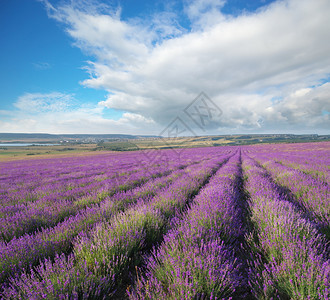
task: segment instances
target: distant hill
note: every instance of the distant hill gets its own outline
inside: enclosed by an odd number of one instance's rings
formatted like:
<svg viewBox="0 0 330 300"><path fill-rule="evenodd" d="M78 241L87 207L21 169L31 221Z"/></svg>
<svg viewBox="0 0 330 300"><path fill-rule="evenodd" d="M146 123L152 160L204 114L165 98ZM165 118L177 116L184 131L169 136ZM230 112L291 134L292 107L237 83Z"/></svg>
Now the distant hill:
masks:
<svg viewBox="0 0 330 300"><path fill-rule="evenodd" d="M35 133L0 133L0 141L54 141L67 140L71 141L74 140L81 141L88 140L92 141L109 140L121 140L125 139L125 140L153 138L158 138L158 136L140 135L113 134L59 134Z"/></svg>
<svg viewBox="0 0 330 300"><path fill-rule="evenodd" d="M170 148L215 146L226 145L245 145L263 143L289 143L306 142L329 141L330 135L304 134L306 135L282 134L246 134L201 136L187 137L169 138L157 136L145 135L109 134L52 134L40 133L36 134L16 133L0 133L0 143L51 143L64 145L71 144L97 144L96 150L112 150L119 151L136 150L136 146L140 149L158 148L161 149Z"/></svg>

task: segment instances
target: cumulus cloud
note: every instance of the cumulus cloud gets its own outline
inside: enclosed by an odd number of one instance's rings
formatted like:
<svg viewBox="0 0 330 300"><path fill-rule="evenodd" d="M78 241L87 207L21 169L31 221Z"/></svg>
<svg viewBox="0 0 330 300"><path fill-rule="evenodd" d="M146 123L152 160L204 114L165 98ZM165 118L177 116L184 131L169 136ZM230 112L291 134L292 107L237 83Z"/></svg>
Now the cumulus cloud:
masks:
<svg viewBox="0 0 330 300"><path fill-rule="evenodd" d="M56 92L46 94L36 93L23 94L14 104L15 110L11 111L5 110L0 111L0 127L2 132L26 132L69 133L88 133L92 134L103 133L124 133L135 134L141 127L146 132L151 133L154 121L136 113L124 113L118 120L114 120L105 118L103 112L105 108L100 105L87 104L81 105L77 99L71 94L67 94Z"/></svg>
<svg viewBox="0 0 330 300"><path fill-rule="evenodd" d="M328 85L321 80L330 76L330 36L329 25L330 2L326 0L311 1L307 0L294 0L278 1L253 13L247 13L234 17L222 14L221 10L226 0L184 0L184 10L191 23L191 28L185 29L181 26L179 17L172 11L152 16L148 20L136 19L122 20L121 9L82 1L74 1L55 8L49 2L45 1L50 16L65 25L66 30L73 40L75 45L96 58L86 66L90 77L80 83L88 87L107 90L109 94L108 99L99 103L99 107L122 110L128 113L125 117L127 122L140 122L141 128L135 133L142 133L149 122L154 122L154 128L163 128L175 117L182 114L183 109L202 91L206 92L223 111L217 131L213 129L209 133L218 133L251 131L260 132L294 132L310 130L323 133L329 128L328 102L330 93Z"/></svg>
<svg viewBox="0 0 330 300"><path fill-rule="evenodd" d="M325 129L330 129L330 120L329 116L330 108L330 83L327 83L314 88L306 88L298 90L291 94L275 105L273 108L282 119L284 119L284 123L301 126L305 130L322 127ZM273 118L273 115L269 116Z"/></svg>
<svg viewBox="0 0 330 300"><path fill-rule="evenodd" d="M184 7L185 12L193 25L193 29L196 30L200 29L204 29L225 20L225 16L221 12L221 8L225 5L226 1L224 0L185 0L184 3L185 3Z"/></svg>
<svg viewBox="0 0 330 300"><path fill-rule="evenodd" d="M236 95L238 94L228 94L219 100L223 103L223 114L220 121L218 131L224 131L235 132L255 132L276 133L278 132L285 133L289 132L294 133L313 133L317 132L325 134L330 126L330 117L329 119L330 103L329 99L330 91L330 83L326 83L321 85L310 88L299 89L284 97L274 99L270 99L268 95L248 94ZM236 105L231 105L232 101Z"/></svg>

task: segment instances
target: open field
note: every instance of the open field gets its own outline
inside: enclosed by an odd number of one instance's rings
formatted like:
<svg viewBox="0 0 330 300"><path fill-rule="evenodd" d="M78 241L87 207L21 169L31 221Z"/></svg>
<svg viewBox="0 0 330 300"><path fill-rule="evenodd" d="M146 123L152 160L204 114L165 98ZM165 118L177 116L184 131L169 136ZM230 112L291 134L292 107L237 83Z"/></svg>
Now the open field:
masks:
<svg viewBox="0 0 330 300"><path fill-rule="evenodd" d="M4 161L19 160L29 158L63 157L81 155L94 155L100 152L111 151L129 151L159 149L167 149L221 146L278 143L289 142L287 143L309 142L330 141L330 136L277 134L251 135L230 135L208 136L183 137L171 138L157 137L114 135L66 135L60 136L44 134L0 134L0 144L5 143L0 148L0 162ZM26 146L5 146L6 142L12 144L19 143L35 143L36 145ZM50 146L46 144L59 144ZM39 142L45 145L37 145Z"/></svg>
<svg viewBox="0 0 330 300"><path fill-rule="evenodd" d="M101 149L96 152L95 150L96 144L79 144L77 145L70 145L48 146L9 146L11 147L1 146L0 149L0 162L17 160L28 159L36 159L56 157L64 157L82 155L92 155L99 154L103 152ZM109 150L106 151L109 152Z"/></svg>
<svg viewBox="0 0 330 300"><path fill-rule="evenodd" d="M220 299L330 299L330 209L329 196L330 142L297 144L276 144L153 150L147 147L141 151L107 152L92 151L93 145L80 145L73 156L67 153L55 154L58 146L51 147L50 153L41 153L30 159L0 162L0 294L3 299ZM22 158L27 156L24 149L19 150Z"/></svg>

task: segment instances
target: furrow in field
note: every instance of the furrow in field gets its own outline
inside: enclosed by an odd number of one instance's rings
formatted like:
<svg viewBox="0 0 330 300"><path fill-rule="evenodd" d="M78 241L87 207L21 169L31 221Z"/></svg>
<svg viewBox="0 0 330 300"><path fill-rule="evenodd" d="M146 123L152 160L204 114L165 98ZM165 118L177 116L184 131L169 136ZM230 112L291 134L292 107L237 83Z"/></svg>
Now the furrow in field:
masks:
<svg viewBox="0 0 330 300"><path fill-rule="evenodd" d="M47 260L29 274L25 272L11 281L11 288L7 289L4 295L10 295L14 298L29 294L39 297L43 293L49 294L49 299L61 297L61 295L78 295L84 299L95 297L108 292L112 292L121 285L122 281L126 278L125 274L129 268L140 259L139 254L154 243L154 241L160 239L170 218L175 216L177 212L183 209L191 196L198 191L218 163L212 160L197 165L188 167L183 176L179 178L165 190L152 199L148 204L140 203L115 216L108 221L99 223L89 234L80 234L74 245L74 254L68 257L62 256L56 257L54 264ZM49 283L52 288L45 286L45 282ZM68 270L63 274L62 269ZM71 278L69 284L67 278Z"/></svg>
<svg viewBox="0 0 330 300"><path fill-rule="evenodd" d="M221 167L194 199L191 206L186 212L182 219L177 220L174 228L167 233L162 244L149 255L146 260L146 267L142 269L136 280L134 288L130 288L128 292L130 299L219 299L223 297L248 297L245 264L242 257L244 250L240 247L248 230L246 223L246 208L241 192L241 178L240 153L236 153L225 165Z"/></svg>
<svg viewBox="0 0 330 300"><path fill-rule="evenodd" d="M309 175L316 179L321 181L325 183L325 184L329 184L329 178L330 180L329 172L330 172L329 168L329 164L326 160L318 162L319 163L311 163L310 161L306 162L306 157L302 158L294 157L281 157L277 158L276 159L277 162L286 166L300 171L307 175ZM310 158L307 159L310 160Z"/></svg>
<svg viewBox="0 0 330 300"><path fill-rule="evenodd" d="M147 158L139 153L124 156L123 162L113 163L111 155L107 160L105 156L101 159L88 160L85 164L84 159L80 158L81 164L72 165L72 160L63 162L55 161L60 167L47 165L47 160L41 161L37 165L33 165L21 163L17 180L11 180L10 176L4 178L0 183L0 200L3 207L11 206L5 212L6 214L24 209L24 206L18 204L24 203L27 208L30 204L33 207L38 207L38 202L49 202L50 205L55 200L69 200L79 197L84 194L108 184L121 177L125 178L136 172L140 171L144 169L157 167L152 161L148 161ZM167 162L171 165L171 161L177 161L177 159L169 154ZM5 173L9 174L14 171L10 168L1 170ZM181 161L185 161L184 157Z"/></svg>
<svg viewBox="0 0 330 300"><path fill-rule="evenodd" d="M178 168L183 165L180 161L178 165L164 166L148 166L148 173L143 165L136 168L125 170L127 174L111 180L99 182L95 185L84 186L82 191L78 192L76 188L70 191L71 196L71 200L64 200L60 197L56 198L58 195L54 194L46 196L50 201L43 198L36 202L32 203L24 210L2 218L0 224L0 236L3 241L9 241L13 238L27 233L31 233L43 227L52 227L66 218L77 213L80 209L93 204L101 202L105 197L110 196L121 190L129 190L147 181L151 178L165 175L169 173L171 169ZM96 183L93 179L87 178L90 181Z"/></svg>
<svg viewBox="0 0 330 300"><path fill-rule="evenodd" d="M102 202L80 210L75 216L72 216L52 228L45 228L32 235L25 235L17 239L16 238L8 243L1 243L0 266L0 281L2 282L14 272L18 272L29 265L36 265L40 259L48 257L54 257L56 253L69 253L72 248L72 241L80 232L88 230L96 223L109 219L117 213L124 210L131 204L137 201L144 201L154 196L167 186L174 180L184 174L185 167L180 165L179 169L166 176L152 179L145 184L132 190L122 191L110 197L105 198Z"/></svg>
<svg viewBox="0 0 330 300"><path fill-rule="evenodd" d="M44 183L42 179L33 181L38 185L32 189L23 189L23 194L19 191L12 193L8 192L6 197L2 194L3 202L6 203L0 207L0 216L5 217L5 219L19 219L26 219L26 216L31 215L29 211L40 215L51 206L59 205L58 202L63 203L63 206L69 207L70 202L83 197L94 194L106 187L114 192L119 185L125 183L125 179L142 169L140 165L138 169L135 165L124 172L124 176L116 177L119 171L115 168L108 170L106 176L101 178L90 173L91 170L86 170L84 177L77 180L72 180L68 178L63 182L52 182L55 177L46 177L50 182ZM16 204L10 205L12 201L19 201ZM10 220L7 222L11 224ZM29 177L27 180L31 180Z"/></svg>
<svg viewBox="0 0 330 300"><path fill-rule="evenodd" d="M61 199L67 199L71 197L77 196L84 191L83 187L89 190L102 185L102 183L118 178L120 176L127 176L142 169L145 165L143 161L139 162L134 161L125 164L124 168L122 164L113 166L104 161L102 166L99 166L96 160L95 166L91 163L85 166L79 166L81 169L80 175L77 179L76 176L65 176L65 178L58 179L61 175L61 171L55 168L51 172L43 174L42 170L35 170L41 174L32 177L27 165L22 171L21 177L22 183L18 182L11 182L13 189L6 188L5 182L1 182L1 187L5 188L6 194L9 198L3 203L7 206L13 201L23 202L25 198L29 198L26 202L26 207L30 204L32 205L41 198L45 198L45 200L52 200L52 198ZM71 172L75 175L75 166L65 166L66 172ZM77 190L76 194L74 193L76 188ZM60 174L56 174L57 170ZM3 193L0 197L4 197Z"/></svg>
<svg viewBox="0 0 330 300"><path fill-rule="evenodd" d="M51 227L62 221L67 217L74 215L92 199L96 202L101 201L103 197L113 194L123 189L131 189L149 179L142 176L146 173L143 170L142 172L133 174L127 183L126 178L119 179L119 186L115 180L114 180L105 187L99 187L99 190L94 190L90 187L90 191L86 190L85 196L79 195L78 199L73 200L62 200L54 198L51 202L45 201L40 207L40 204L30 206L30 207L11 216L2 217L0 225L0 233L4 241L10 241L13 237L18 237L26 233L31 233L42 227ZM155 173L159 173L157 169ZM44 198L40 201L43 202Z"/></svg>
<svg viewBox="0 0 330 300"><path fill-rule="evenodd" d="M320 231L330 239L330 203L329 199L330 189L328 185L321 181L292 168L277 163L271 159L256 157L255 159L267 170L274 179L276 183L290 191L293 195L295 199L304 209L308 214L311 220L313 220L318 226Z"/></svg>
<svg viewBox="0 0 330 300"><path fill-rule="evenodd" d="M31 205L35 208L52 205L54 201L74 199L110 183L116 179L131 175L128 171L135 172L139 169L145 169L146 171L155 164L159 164L159 158L164 159L166 164L170 168L172 164L179 161L184 162L192 159L196 161L203 159L202 153L191 151L186 151L179 156L173 153L167 153L162 150L162 154L146 153L132 153L124 156L117 155L126 163L121 163L113 162L113 156L90 159L80 158L77 161L72 159L63 161L56 159L50 161L46 159L38 161L40 163L21 162L17 171L17 180L12 180L10 175L15 171L15 165L8 165L6 169L1 164L1 170L5 177L0 183L0 197L1 201L0 210L0 215L10 215L23 210ZM75 179L77 173L79 173L79 179ZM212 151L208 151L208 154L212 154ZM72 180L71 173L74 173ZM62 176L65 171L65 177Z"/></svg>
<svg viewBox="0 0 330 300"><path fill-rule="evenodd" d="M101 161L96 160L85 162L81 160L82 164L78 165L72 165L73 162L70 160L63 162L57 160L48 166L49 161L46 159L32 165L27 163L22 162L17 171L16 178L12 178L10 174L15 173L15 167L13 171L9 164L8 169L2 167L2 172L10 176L1 179L0 186L0 199L7 195L9 196L3 204L8 205L11 203L20 203L24 200L28 202L34 202L36 198L41 197L57 188L61 191L66 191L73 187L78 186L83 183L86 177L93 177L96 179L110 179L114 177L117 171L121 171L141 165L135 160L130 159L124 164L121 163L113 164L110 159L103 158ZM54 166L55 162L58 165ZM46 187L53 187L52 189Z"/></svg>
<svg viewBox="0 0 330 300"><path fill-rule="evenodd" d="M245 187L250 196L251 206L251 219L256 229L254 234L250 235L250 245L254 252L255 258L250 267L249 282L252 292L257 299L269 299L278 297L282 299L328 299L330 295L329 277L330 271L329 246L324 236L319 234L315 227L293 203L287 200L282 188L273 181L266 170L260 167L256 162L245 155L243 159L243 168L246 179Z"/></svg>

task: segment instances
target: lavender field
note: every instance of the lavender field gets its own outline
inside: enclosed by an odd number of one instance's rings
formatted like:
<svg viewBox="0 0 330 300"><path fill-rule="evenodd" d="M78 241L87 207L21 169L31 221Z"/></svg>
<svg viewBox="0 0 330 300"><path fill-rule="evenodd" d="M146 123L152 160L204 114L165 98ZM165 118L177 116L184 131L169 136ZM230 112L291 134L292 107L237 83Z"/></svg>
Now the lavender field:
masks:
<svg viewBox="0 0 330 300"><path fill-rule="evenodd" d="M172 149L149 152L127 152L75 157L40 159L6 162L0 163L0 299L302 299L330 299L330 212L329 189L330 142L318 143L258 145L240 147L232 146L182 149L178 152Z"/></svg>

